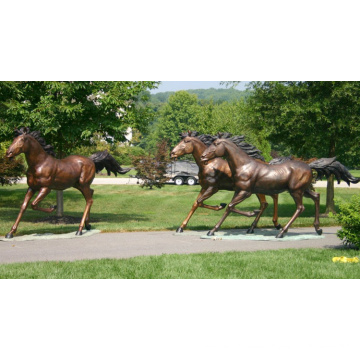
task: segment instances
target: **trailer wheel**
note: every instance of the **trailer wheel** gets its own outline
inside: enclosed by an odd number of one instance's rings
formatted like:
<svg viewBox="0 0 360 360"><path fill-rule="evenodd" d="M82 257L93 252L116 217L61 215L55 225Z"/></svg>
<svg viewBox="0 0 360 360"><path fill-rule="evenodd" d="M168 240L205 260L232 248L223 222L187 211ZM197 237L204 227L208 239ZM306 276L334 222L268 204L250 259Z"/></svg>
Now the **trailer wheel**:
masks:
<svg viewBox="0 0 360 360"><path fill-rule="evenodd" d="M180 177L176 177L174 180L174 183L177 185L182 185L184 183L184 179Z"/></svg>
<svg viewBox="0 0 360 360"><path fill-rule="evenodd" d="M187 184L191 186L195 185L197 182L195 178L193 177L189 177L187 180Z"/></svg>

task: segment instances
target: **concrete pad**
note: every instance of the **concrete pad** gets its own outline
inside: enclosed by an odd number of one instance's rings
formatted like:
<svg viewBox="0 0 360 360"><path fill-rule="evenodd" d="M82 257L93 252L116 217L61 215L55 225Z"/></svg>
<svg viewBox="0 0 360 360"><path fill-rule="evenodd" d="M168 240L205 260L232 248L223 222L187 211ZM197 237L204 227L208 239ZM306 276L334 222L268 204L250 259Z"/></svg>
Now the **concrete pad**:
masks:
<svg viewBox="0 0 360 360"><path fill-rule="evenodd" d="M0 241L5 241L9 242L17 241L15 242L28 241L43 240L62 239L66 239L77 238L80 236L76 235L75 236L75 231L70 233L60 234L47 233L41 234L34 234L19 236L15 236L13 237L14 238L8 239L4 237L0 237ZM81 237L86 237L91 236L97 234L101 232L100 230L83 230L82 233Z"/></svg>
<svg viewBox="0 0 360 360"><path fill-rule="evenodd" d="M209 236L205 235L201 236L201 239L227 240L248 241L278 241L282 242L287 241L295 241L313 239L320 239L325 237L322 235L318 235L314 232L305 234L301 233L290 232L285 234L283 238L276 238L276 235L280 232L276 230L259 229L261 230L256 230L256 233L251 234L247 234L245 230L239 230L219 231L213 236Z"/></svg>

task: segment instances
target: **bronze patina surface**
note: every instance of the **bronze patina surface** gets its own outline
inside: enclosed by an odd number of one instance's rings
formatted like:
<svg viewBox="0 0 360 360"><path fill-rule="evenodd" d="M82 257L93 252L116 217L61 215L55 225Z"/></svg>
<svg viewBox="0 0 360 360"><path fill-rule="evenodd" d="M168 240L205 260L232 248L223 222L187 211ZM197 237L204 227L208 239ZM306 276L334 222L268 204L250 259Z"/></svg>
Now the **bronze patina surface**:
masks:
<svg viewBox="0 0 360 360"><path fill-rule="evenodd" d="M44 208L39 207L39 203L53 190L64 190L71 187L78 189L83 195L86 201L86 205L79 228L76 234L81 236L84 226L89 231L91 227L89 220L90 210L93 203L93 191L90 186L95 176L96 171L105 167L109 173L111 171L115 173L125 173L131 169L122 169L112 156L106 152L96 153L90 158L78 155L72 155L62 159L56 159L51 145L47 145L44 140L37 131L30 132L29 128L22 128L19 130L15 130L15 139L6 152L6 156L10 158L18 155L24 153L28 164L27 177L27 183L29 187L17 218L6 238L12 238L17 229L22 216L33 196L38 192L38 194L35 199L31 204L32 209L50 213L54 211L56 207Z"/></svg>
<svg viewBox="0 0 360 360"><path fill-rule="evenodd" d="M223 139L220 135L203 153L201 157L202 161L206 162L214 158L225 157L229 164L234 180L235 193L223 216L213 229L209 231L208 235L213 235L220 227L230 212L237 212L235 206L243 201L253 193L259 193L267 195L273 195L288 191L295 201L296 207L296 211L289 221L279 233L276 237L282 238L296 218L304 211L303 200L304 196L312 199L315 204L315 217L314 226L317 234L321 235L322 231L320 228L319 217L320 195L315 192L310 190L313 177L311 167L303 162L290 160L278 165L270 165L263 162L256 161L228 139Z"/></svg>
<svg viewBox="0 0 360 360"><path fill-rule="evenodd" d="M206 135L200 135L196 132L188 132L179 135L182 139L177 146L175 146L170 155L173 159L186 154L192 154L199 168L199 183L201 186L201 190L190 211L185 219L177 230L177 232L182 232L187 225L191 217L198 207L201 207L217 211L225 208L226 204L221 204L217 206L205 205L204 201L208 199L220 190L235 191L235 185L231 170L227 161L219 157L211 159L205 162L201 160L201 155L216 138L216 136ZM260 209L249 212L242 211L235 209L234 212L248 217L255 216L256 217L247 233L252 233L264 211L268 206L265 195L259 193L255 193L260 202ZM255 158L261 161L260 151L248 144L243 142L244 137L240 136L234 137L243 148ZM278 194L271 194L274 203L273 224L279 230L282 226L278 224ZM231 134L226 135L231 137Z"/></svg>

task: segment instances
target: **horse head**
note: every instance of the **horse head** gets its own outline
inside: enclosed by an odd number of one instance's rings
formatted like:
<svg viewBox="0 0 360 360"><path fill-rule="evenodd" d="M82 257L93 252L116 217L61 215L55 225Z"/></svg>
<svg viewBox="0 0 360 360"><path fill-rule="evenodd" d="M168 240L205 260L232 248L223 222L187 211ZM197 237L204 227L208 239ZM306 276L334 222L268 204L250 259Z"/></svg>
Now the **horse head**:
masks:
<svg viewBox="0 0 360 360"><path fill-rule="evenodd" d="M225 145L226 139L217 138L202 154L201 159L204 163L205 162L212 159L216 157L222 157L225 155L226 151L226 147Z"/></svg>
<svg viewBox="0 0 360 360"><path fill-rule="evenodd" d="M194 141L196 141L196 136L199 134L195 131L187 131L189 132L181 133L179 134L182 140L175 146L171 152L171 158L176 158L185 154L189 154L193 153L194 149Z"/></svg>
<svg viewBox="0 0 360 360"><path fill-rule="evenodd" d="M15 138L13 142L9 147L6 152L6 157L11 158L16 156L24 152L26 148L27 139L29 135L29 128L22 128L18 129L15 129L14 134L15 134Z"/></svg>

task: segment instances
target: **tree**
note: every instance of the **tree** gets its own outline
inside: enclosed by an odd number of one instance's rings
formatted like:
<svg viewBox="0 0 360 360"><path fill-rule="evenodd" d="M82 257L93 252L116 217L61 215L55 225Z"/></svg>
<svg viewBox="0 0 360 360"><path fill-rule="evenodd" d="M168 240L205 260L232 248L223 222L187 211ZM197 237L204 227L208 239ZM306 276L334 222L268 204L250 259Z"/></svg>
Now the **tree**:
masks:
<svg viewBox="0 0 360 360"><path fill-rule="evenodd" d="M270 143L265 138L263 131L254 131L250 125L251 123L250 119L252 115L245 100L237 100L239 101L225 102L219 104L215 104L211 102L201 108L201 113L196 130L202 133L206 133L214 135L220 132L228 132L234 135L244 135L247 142L252 144L262 151L262 154L268 162L271 158L270 154L271 150Z"/></svg>
<svg viewBox="0 0 360 360"><path fill-rule="evenodd" d="M143 82L139 81L80 81L76 82L68 81L20 81L16 82L0 82L0 141L11 139L14 128L22 126L27 126L34 130L39 130L49 144L53 145L59 159L71 153L74 148L90 143L91 138L94 133L99 133L107 141L123 141L128 127L144 130L151 119L151 110L144 103L149 95L145 90L157 87L158 82L152 81Z"/></svg>
<svg viewBox="0 0 360 360"><path fill-rule="evenodd" d="M185 91L178 91L169 97L168 102L161 106L159 110L156 123L153 123L152 130L146 140L148 149L155 148L157 143L164 139L168 140L170 146L173 147L178 143L179 139L178 137L180 132L196 128L198 122L200 111L200 106L196 95L192 95Z"/></svg>
<svg viewBox="0 0 360 360"><path fill-rule="evenodd" d="M360 139L360 82L340 81L303 81L301 82L256 82L250 83L254 91L250 98L249 103L255 114L251 125L254 131L265 131L268 139L280 149L286 147L295 156L306 159L316 157L332 157L336 156L339 161L348 166L359 165L360 150L357 145ZM334 178L328 178L326 213L331 212L335 213L334 196Z"/></svg>

